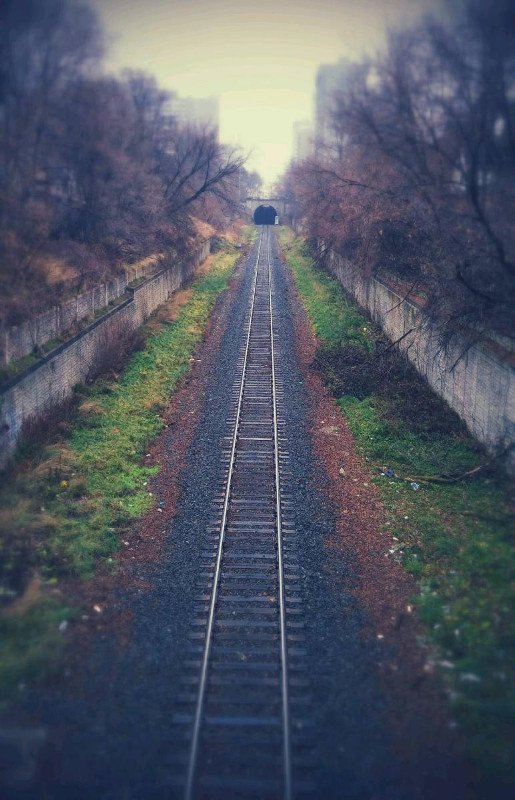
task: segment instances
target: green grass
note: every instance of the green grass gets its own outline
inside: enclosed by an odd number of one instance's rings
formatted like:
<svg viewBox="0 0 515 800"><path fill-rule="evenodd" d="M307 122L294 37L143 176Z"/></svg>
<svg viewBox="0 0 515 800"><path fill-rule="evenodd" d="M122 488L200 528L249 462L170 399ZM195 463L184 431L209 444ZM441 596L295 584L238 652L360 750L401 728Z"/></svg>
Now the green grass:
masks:
<svg viewBox="0 0 515 800"><path fill-rule="evenodd" d="M38 360L44 352L47 352L52 348L47 345L53 344L51 345L55 346L55 342L53 340L52 343L47 343L46 347L48 347L48 350L37 352L32 352L18 359L10 361L6 366L0 367L0 384L8 381L30 366Z"/></svg>
<svg viewBox="0 0 515 800"><path fill-rule="evenodd" d="M343 341L360 344L367 349L371 344L370 325L352 302L347 299L336 282L322 271L318 271L316 284L312 279L312 259L309 254L308 245L300 238L290 239L288 230L283 227L279 229L279 236L283 243L290 242L287 254L288 262L294 273L297 286L304 302L315 333L320 340L329 345L337 345Z"/></svg>
<svg viewBox="0 0 515 800"><path fill-rule="evenodd" d="M438 414L449 414L448 425L430 416L431 403L419 406L426 421L398 414L395 390L385 384L385 394L377 391L365 397L340 396L337 401L353 433L358 450L366 457L386 511L392 537L391 555L418 579L420 592L414 600L427 630L427 639L437 646L441 671L466 735L470 754L486 776L503 782L513 778L513 727L515 720L515 642L514 585L515 567L509 485L502 471L490 469L472 478L455 482L424 480L427 476L462 474L487 460L479 447L444 406ZM281 235L286 257L322 349L357 345L370 352L377 334L367 318L334 279L316 267L303 240L282 229ZM387 468L394 469L394 479L380 474ZM420 490L413 490L411 482L420 483Z"/></svg>
<svg viewBox="0 0 515 800"><path fill-rule="evenodd" d="M194 281L190 298L173 323L161 323L156 334L147 337L143 350L135 353L118 379L100 380L88 388L79 387L77 403L66 431L46 445L26 444L21 448L17 464L0 492L0 590L4 597L13 601L23 594L35 574L42 580L42 593L21 613L0 615L0 627L3 643L0 659L0 695L8 695L15 683L41 673L55 661L60 634L56 634L56 623L70 616L55 594L62 579L70 576L89 577L100 563L110 564L125 529L156 502L144 484L160 467L143 465L147 443L157 435L164 425L161 414L181 377L185 374L205 328L217 297L226 286L239 256L238 249L227 243L217 255L210 272ZM251 230L242 232L248 240Z"/></svg>
<svg viewBox="0 0 515 800"><path fill-rule="evenodd" d="M2 642L2 653L0 662L1 694L2 699L12 696L15 690L26 682L36 679L55 668L58 664L63 652L63 637L59 630L59 625L73 619L77 614L77 610L66 606L56 599L47 596L41 598L23 613L10 616L0 615L0 638Z"/></svg>

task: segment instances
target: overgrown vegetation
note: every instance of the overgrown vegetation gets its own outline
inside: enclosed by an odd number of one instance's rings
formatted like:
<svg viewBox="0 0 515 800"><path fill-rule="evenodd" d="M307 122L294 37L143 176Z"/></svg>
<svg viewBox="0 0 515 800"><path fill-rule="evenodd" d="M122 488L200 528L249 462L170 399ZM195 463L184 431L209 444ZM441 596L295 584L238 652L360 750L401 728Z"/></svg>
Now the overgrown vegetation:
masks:
<svg viewBox="0 0 515 800"><path fill-rule="evenodd" d="M216 126L185 124L173 112L176 94L162 89L151 74L128 70L119 78L102 73L102 57L107 41L98 15L90 2L79 0L4 0L0 6L0 72L2 79L0 106L0 318L5 325L18 324L85 288L103 283L108 277L155 253L184 258L191 249L191 243L206 222L220 230L226 230L228 217L238 217L240 194L260 185L259 175L244 170L244 154L218 141Z"/></svg>
<svg viewBox="0 0 515 800"><path fill-rule="evenodd" d="M288 262L319 342L315 364L336 397L361 453L366 456L385 507L392 537L389 553L419 580L420 593L415 601L431 642L438 646L440 668L467 735L470 752L486 775L495 775L501 782L513 777L513 726L515 715L515 634L513 577L515 573L509 482L500 470L491 465L467 478L456 479L489 460L455 415L429 388L399 353L388 349L380 334L334 279L316 267L304 242L284 229L281 233Z"/></svg>
<svg viewBox="0 0 515 800"><path fill-rule="evenodd" d="M515 28L511 0L466 0L445 4L445 12L426 16L414 26L390 31L383 51L358 63L345 60L319 68L314 144L308 159L293 161L283 181L282 191L311 240L323 243L351 261L358 276L375 275L422 299L444 342L463 336L469 341L489 338L493 331L512 338L515 321L515 240L513 233L515 170Z"/></svg>
<svg viewBox="0 0 515 800"><path fill-rule="evenodd" d="M70 618L70 609L63 607L64 598L59 594L59 584L65 577L89 577L100 563L109 564L119 545L121 535L134 519L149 509L154 501L145 484L160 467L145 464L145 444L158 434L164 424L161 415L178 381L188 369L190 359L203 333L216 298L226 285L240 253L235 246L226 241L215 257L211 269L192 283L190 298L173 322L167 322L162 314L147 325L147 339L141 350L134 354L123 374L108 376L87 387L77 388L74 407L62 421L59 432L43 442L32 439L21 448L18 458L0 493L0 600L6 607L0 618L0 633L3 643L0 661L0 692L7 695L18 682L36 675L58 658L61 637L57 629L59 622Z"/></svg>

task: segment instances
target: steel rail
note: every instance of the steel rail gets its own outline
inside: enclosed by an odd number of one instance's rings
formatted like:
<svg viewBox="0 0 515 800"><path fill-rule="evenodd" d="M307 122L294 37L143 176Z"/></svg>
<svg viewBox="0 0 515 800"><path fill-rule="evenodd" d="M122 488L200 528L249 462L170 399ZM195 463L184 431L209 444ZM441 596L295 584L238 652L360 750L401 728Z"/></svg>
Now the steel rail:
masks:
<svg viewBox="0 0 515 800"><path fill-rule="evenodd" d="M292 800L292 777L290 734L290 719L288 689L288 670L287 647L285 589L284 591L284 575L281 508L279 457L276 388L272 290L272 274L270 256L270 230L268 229L267 253L268 267L271 356L272 390L274 445L277 541L278 551L278 570L279 592L280 626L281 669L283 736L284 780L284 800Z"/></svg>
<svg viewBox="0 0 515 800"><path fill-rule="evenodd" d="M192 739L189 756L188 771L184 795L185 800L192 800L195 780L195 774L198 756L200 734L206 689L208 666L211 647L213 626L221 567L224 539L231 488L242 403L254 310L258 270L264 231L262 231L260 238L253 280L247 336L239 393L231 450L224 501L222 519L220 525L220 536L213 580L213 585L206 630L206 638L202 660L198 694L193 725Z"/></svg>

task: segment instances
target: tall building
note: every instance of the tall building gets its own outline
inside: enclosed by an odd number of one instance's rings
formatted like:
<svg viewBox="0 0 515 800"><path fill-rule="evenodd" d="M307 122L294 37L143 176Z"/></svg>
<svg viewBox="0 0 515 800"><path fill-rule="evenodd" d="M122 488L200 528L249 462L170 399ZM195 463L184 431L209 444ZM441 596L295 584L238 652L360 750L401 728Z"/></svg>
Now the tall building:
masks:
<svg viewBox="0 0 515 800"><path fill-rule="evenodd" d="M334 107L334 95L337 91L343 90L355 79L362 69L354 63L342 58L335 64L320 65L316 78L315 99L315 145L317 150L329 147L335 144L335 136L332 124L332 115Z"/></svg>
<svg viewBox="0 0 515 800"><path fill-rule="evenodd" d="M309 158L313 151L313 127L311 122L307 120L295 122L293 128L293 156L294 160L299 161Z"/></svg>
<svg viewBox="0 0 515 800"><path fill-rule="evenodd" d="M197 127L206 127L215 131L218 139L219 125L219 99L215 96L204 98L181 97L176 95L170 98L166 103L164 108L165 113L169 114L175 118L180 125L191 125Z"/></svg>

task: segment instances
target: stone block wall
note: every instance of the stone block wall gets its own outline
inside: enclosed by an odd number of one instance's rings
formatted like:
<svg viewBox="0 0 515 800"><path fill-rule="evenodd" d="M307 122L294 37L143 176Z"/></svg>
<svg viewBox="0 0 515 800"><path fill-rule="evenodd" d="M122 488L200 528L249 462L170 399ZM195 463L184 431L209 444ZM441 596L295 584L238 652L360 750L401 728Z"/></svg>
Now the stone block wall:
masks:
<svg viewBox="0 0 515 800"><path fill-rule="evenodd" d="M499 355L501 349L492 342L485 342L468 347L466 342L457 338L452 346L442 349L435 325L425 315L423 310L412 301L401 296L379 280L361 276L352 264L334 251L328 252L328 267L341 284L374 319L393 342L405 336L399 345L419 372L425 377L430 385L462 418L473 435L492 453L515 443L515 374L513 352L515 342L504 341L504 356ZM515 472L515 451L509 454L509 470Z"/></svg>
<svg viewBox="0 0 515 800"><path fill-rule="evenodd" d="M162 257L151 262L149 258L141 266L135 265L131 270L105 283L80 294L17 326L4 327L0 334L0 366L6 366L11 361L16 361L33 352L36 347L40 347L64 334L76 323L108 306L123 295L129 283L135 280L144 279L164 266Z"/></svg>
<svg viewBox="0 0 515 800"><path fill-rule="evenodd" d="M115 341L120 333L120 328L133 332L188 279L209 254L211 242L207 241L186 262L176 264L153 275L135 287L127 289L127 297L123 302L100 317L66 342L60 345L11 380L0 387L0 468L4 468L15 449L25 423L30 420L37 420L71 396L73 387L85 381L101 361L110 342Z"/></svg>

